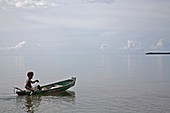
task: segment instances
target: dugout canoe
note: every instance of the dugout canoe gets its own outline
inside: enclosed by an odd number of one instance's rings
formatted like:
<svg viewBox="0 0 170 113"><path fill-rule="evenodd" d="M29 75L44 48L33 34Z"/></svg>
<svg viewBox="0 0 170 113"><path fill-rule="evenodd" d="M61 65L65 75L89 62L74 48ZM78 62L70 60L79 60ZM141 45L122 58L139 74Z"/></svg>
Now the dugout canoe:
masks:
<svg viewBox="0 0 170 113"><path fill-rule="evenodd" d="M59 93L65 91L70 88L74 86L76 81L76 77L72 77L71 79L67 79L62 81L52 83L47 85L41 86L41 90L38 90L33 92L29 92L25 90L19 89L21 88L14 87L14 89L16 89L15 93L19 95L40 95L52 93Z"/></svg>

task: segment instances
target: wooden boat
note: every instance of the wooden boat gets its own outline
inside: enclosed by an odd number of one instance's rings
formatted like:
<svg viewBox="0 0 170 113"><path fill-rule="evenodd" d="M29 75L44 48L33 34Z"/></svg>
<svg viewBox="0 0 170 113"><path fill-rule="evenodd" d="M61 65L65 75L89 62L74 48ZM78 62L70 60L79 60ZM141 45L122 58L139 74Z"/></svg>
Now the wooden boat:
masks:
<svg viewBox="0 0 170 113"><path fill-rule="evenodd" d="M38 90L33 92L29 92L25 90L19 89L21 88L14 87L14 89L16 89L15 93L17 93L19 95L40 95L52 93L59 93L65 91L70 88L74 86L76 81L76 77L71 77L73 78L57 82L52 83L47 85L41 86L41 90Z"/></svg>

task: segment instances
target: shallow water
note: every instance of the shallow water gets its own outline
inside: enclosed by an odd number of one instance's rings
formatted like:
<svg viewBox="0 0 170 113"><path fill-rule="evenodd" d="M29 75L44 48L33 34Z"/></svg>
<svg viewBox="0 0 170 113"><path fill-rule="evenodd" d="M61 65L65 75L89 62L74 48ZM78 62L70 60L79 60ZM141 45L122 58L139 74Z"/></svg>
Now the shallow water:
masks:
<svg viewBox="0 0 170 113"><path fill-rule="evenodd" d="M170 110L170 78L169 74L170 72L169 68L170 64L169 60L169 56L141 56L119 55L60 55L56 56L1 56L0 58L2 63L0 64L1 70L0 97L1 107L0 105L1 112L5 112L24 113L22 112L37 113L47 112L51 113L56 112L66 113L70 112L85 113L85 112L94 113L102 112L109 113L130 113L128 112L135 113L137 112L142 113L161 113L159 112L168 113ZM26 72L31 68L35 73L34 79L40 79L40 84L46 84L57 80L61 80L72 76L76 76L77 80L76 84L73 88L69 89L69 93L65 94L56 95L36 96L18 96L15 94L13 92L12 86L18 86L22 88L26 77Z"/></svg>

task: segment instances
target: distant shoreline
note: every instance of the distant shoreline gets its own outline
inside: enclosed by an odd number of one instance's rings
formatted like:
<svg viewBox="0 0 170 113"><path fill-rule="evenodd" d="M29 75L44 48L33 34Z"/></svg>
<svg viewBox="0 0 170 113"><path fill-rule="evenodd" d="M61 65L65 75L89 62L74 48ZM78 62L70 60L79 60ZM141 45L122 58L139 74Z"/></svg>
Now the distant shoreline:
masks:
<svg viewBox="0 0 170 113"><path fill-rule="evenodd" d="M149 55L170 55L170 52L147 52L144 54Z"/></svg>

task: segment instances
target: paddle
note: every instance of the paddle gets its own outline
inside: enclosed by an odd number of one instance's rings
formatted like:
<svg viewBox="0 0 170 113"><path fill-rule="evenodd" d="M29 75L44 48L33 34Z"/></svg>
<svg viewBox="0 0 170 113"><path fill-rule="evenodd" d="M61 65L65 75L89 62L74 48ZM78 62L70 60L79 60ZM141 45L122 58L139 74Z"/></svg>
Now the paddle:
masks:
<svg viewBox="0 0 170 113"><path fill-rule="evenodd" d="M24 91L23 90L17 87L13 86L14 90L14 95L16 93L15 90L15 89L20 91Z"/></svg>

